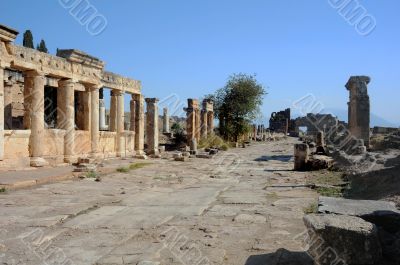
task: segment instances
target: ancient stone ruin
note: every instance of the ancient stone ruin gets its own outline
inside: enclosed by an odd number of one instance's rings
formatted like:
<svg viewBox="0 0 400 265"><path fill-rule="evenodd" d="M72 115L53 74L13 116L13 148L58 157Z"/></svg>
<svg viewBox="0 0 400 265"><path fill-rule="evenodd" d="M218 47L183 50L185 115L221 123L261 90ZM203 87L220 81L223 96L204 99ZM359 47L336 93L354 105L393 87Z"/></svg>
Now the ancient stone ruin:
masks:
<svg viewBox="0 0 400 265"><path fill-rule="evenodd" d="M291 110L288 108L283 111L277 112L273 112L269 121L269 129L272 131L279 133L283 133L287 134L289 131L291 119Z"/></svg>
<svg viewBox="0 0 400 265"><path fill-rule="evenodd" d="M0 26L0 160L9 166L20 165L43 166L49 164L72 163L77 162L79 157L118 157L140 155L144 154L144 107L140 81L127 78L105 70L105 63L97 58L75 49L65 50L59 50L56 56L12 44L19 32L5 26ZM104 124L104 99L99 96L101 89L111 89L111 104L109 128ZM124 127L124 94L131 94L131 125L127 131Z"/></svg>
<svg viewBox="0 0 400 265"><path fill-rule="evenodd" d="M369 76L354 76L349 79L346 85L347 90L349 90L350 95L350 99L348 105L348 123L349 129L353 136L364 141L365 146L368 148L370 144L370 101L367 89L367 87L371 80Z"/></svg>
<svg viewBox="0 0 400 265"><path fill-rule="evenodd" d="M187 113L186 128L188 145L192 145L192 138L199 142L201 138L206 138L213 133L214 129L214 116L213 101L205 99L202 104L202 109L200 109L199 103L197 99L188 99L188 107L184 109Z"/></svg>

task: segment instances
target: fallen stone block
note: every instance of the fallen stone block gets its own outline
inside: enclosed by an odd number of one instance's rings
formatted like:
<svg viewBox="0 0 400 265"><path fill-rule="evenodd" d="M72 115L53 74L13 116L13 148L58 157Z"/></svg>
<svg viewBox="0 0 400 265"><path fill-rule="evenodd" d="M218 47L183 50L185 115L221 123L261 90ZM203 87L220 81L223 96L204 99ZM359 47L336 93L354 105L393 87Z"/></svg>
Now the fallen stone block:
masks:
<svg viewBox="0 0 400 265"><path fill-rule="evenodd" d="M308 160L307 164L307 168L308 168L311 170L315 170L328 169L333 167L334 163L334 159L330 157L323 155L314 155Z"/></svg>
<svg viewBox="0 0 400 265"><path fill-rule="evenodd" d="M97 166L95 164L91 164L83 163L82 164L78 164L74 169L73 171L76 172L95 172L97 170Z"/></svg>
<svg viewBox="0 0 400 265"><path fill-rule="evenodd" d="M196 159L197 158L212 159L213 157L213 155L211 155L208 153L200 153L196 155Z"/></svg>
<svg viewBox="0 0 400 265"><path fill-rule="evenodd" d="M316 264L323 265L339 264L354 265L376 265L381 264L382 256L382 250L379 239L378 230L374 224L367 222L358 217L329 214L328 215L312 214L304 217L304 222L308 230L308 252L310 256L314 258Z"/></svg>
<svg viewBox="0 0 400 265"><path fill-rule="evenodd" d="M79 158L78 160L78 164L93 164L95 163L95 159L91 158Z"/></svg>
<svg viewBox="0 0 400 265"><path fill-rule="evenodd" d="M400 211L398 210L393 202L380 201L368 200L354 200L339 198L323 197L319 197L319 205L318 212L323 213L345 215L355 216L359 217L380 227L389 232L394 233L400 232Z"/></svg>
<svg viewBox="0 0 400 265"><path fill-rule="evenodd" d="M188 157L184 156L180 156L182 157L175 157L174 160L177 161L182 162L186 162L188 159Z"/></svg>
<svg viewBox="0 0 400 265"><path fill-rule="evenodd" d="M174 160L176 158L179 158L183 156L182 153L174 153L173 156Z"/></svg>

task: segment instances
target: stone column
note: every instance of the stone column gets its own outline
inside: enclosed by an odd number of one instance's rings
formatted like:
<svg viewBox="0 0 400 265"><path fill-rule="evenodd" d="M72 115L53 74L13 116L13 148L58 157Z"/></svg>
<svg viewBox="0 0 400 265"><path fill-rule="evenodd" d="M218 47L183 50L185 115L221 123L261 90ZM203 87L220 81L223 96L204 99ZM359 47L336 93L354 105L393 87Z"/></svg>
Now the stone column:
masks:
<svg viewBox="0 0 400 265"><path fill-rule="evenodd" d="M92 156L96 157L99 153L98 142L99 144L99 129L100 125L99 112L100 111L99 104L99 90L96 86L92 86L90 87L91 109L91 150Z"/></svg>
<svg viewBox="0 0 400 265"><path fill-rule="evenodd" d="M62 117L61 123L61 127L65 130L64 145L64 162L68 163L72 163L76 162L75 151L75 114L74 95L75 89L74 91L75 84L72 80L68 79L70 80L65 80L59 81L59 89L63 96L63 107L61 108L64 112L64 114L58 117Z"/></svg>
<svg viewBox="0 0 400 265"><path fill-rule="evenodd" d="M117 99L117 109L116 116L117 123L116 121L117 131L117 157L124 157L125 149L124 120L124 93L121 91L113 91Z"/></svg>
<svg viewBox="0 0 400 265"><path fill-rule="evenodd" d="M29 113L30 119L30 123L31 133L29 143L30 154L31 158L30 165L34 167L41 167L49 164L43 158L44 132L44 86L45 78L43 74L35 71L29 71L25 73L25 85L29 86L30 96L29 94L30 103L29 105L30 109Z"/></svg>
<svg viewBox="0 0 400 265"><path fill-rule="evenodd" d="M0 160L1 162L4 158L4 67L3 69L0 65Z"/></svg>
<svg viewBox="0 0 400 265"><path fill-rule="evenodd" d="M106 112L104 99L99 99L99 126L100 130L105 130L107 129L106 120Z"/></svg>
<svg viewBox="0 0 400 265"><path fill-rule="evenodd" d="M207 114L207 126L208 124L207 130L208 134L212 134L214 131L214 112L212 111L208 111Z"/></svg>
<svg viewBox="0 0 400 265"><path fill-rule="evenodd" d="M170 133L169 117L168 108L164 108L163 111L163 132L166 133Z"/></svg>
<svg viewBox="0 0 400 265"><path fill-rule="evenodd" d="M156 98L146 98L147 111L146 116L146 134L147 150L147 154L150 155L155 156L159 156L159 152L158 148L159 144L158 133L159 132L158 127L158 104L157 104L159 100Z"/></svg>
<svg viewBox="0 0 400 265"><path fill-rule="evenodd" d="M113 89L110 94L111 101L110 106L110 110L109 127L109 131L114 132L118 131L117 130L117 98L116 93Z"/></svg>
<svg viewBox="0 0 400 265"><path fill-rule="evenodd" d="M320 131L317 134L316 139L316 143L317 147L325 147L325 136L324 132Z"/></svg>
<svg viewBox="0 0 400 265"><path fill-rule="evenodd" d="M12 95L12 88L14 83L15 82L11 81L6 80L8 81L4 83L4 121L5 129L10 130L12 129L12 104L13 100Z"/></svg>
<svg viewBox="0 0 400 265"><path fill-rule="evenodd" d="M309 148L307 144L295 144L294 151L294 170L299 171L301 171L306 170L306 166L309 159Z"/></svg>
<svg viewBox="0 0 400 265"><path fill-rule="evenodd" d="M207 138L208 128L208 111L206 110L202 110L201 113L201 130L200 128L201 134L201 138Z"/></svg>
<svg viewBox="0 0 400 265"><path fill-rule="evenodd" d="M349 90L350 94L350 100L348 104L348 113L349 129L352 135L357 138L364 140L365 147L369 148L370 142L370 101L367 89L367 87L371 80L369 76L352 76L346 85L347 90Z"/></svg>
<svg viewBox="0 0 400 265"><path fill-rule="evenodd" d="M198 106L195 110L195 118L196 126L195 133L195 137L198 143L200 141L201 137L201 111L199 107Z"/></svg>
<svg viewBox="0 0 400 265"><path fill-rule="evenodd" d="M147 158L146 157L144 151L144 119L145 121L144 112L144 99L142 95L140 94L133 94L131 98L135 100L136 111L135 112L135 144L136 158L143 159Z"/></svg>
<svg viewBox="0 0 400 265"><path fill-rule="evenodd" d="M134 99L131 99L130 102L130 131L135 131L136 129L136 101ZM133 94L132 97L133 98Z"/></svg>
<svg viewBox="0 0 400 265"><path fill-rule="evenodd" d="M188 108L184 109L187 113L187 117L186 122L187 123L186 127L187 135L187 141L189 146L190 144L192 139L195 138L197 139L195 140L199 140L200 136L200 130L199 132L200 126L200 120L199 105L198 100L194 99L188 99Z"/></svg>

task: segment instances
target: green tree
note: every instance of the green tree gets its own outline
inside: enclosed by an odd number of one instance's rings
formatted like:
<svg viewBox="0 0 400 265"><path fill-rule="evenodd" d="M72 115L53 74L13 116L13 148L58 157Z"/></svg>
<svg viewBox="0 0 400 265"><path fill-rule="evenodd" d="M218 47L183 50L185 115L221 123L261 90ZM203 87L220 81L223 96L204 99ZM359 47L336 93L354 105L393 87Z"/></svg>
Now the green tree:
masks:
<svg viewBox="0 0 400 265"><path fill-rule="evenodd" d="M23 35L23 46L25 47L34 49L33 38L32 32L30 30L26 30L24 34Z"/></svg>
<svg viewBox="0 0 400 265"><path fill-rule="evenodd" d="M47 49L45 41L42 39L40 43L40 44L37 45L37 50L45 53L48 53L48 49Z"/></svg>
<svg viewBox="0 0 400 265"><path fill-rule="evenodd" d="M263 97L266 93L263 85L258 82L255 75L251 75L239 73L231 76L224 87L220 89L213 95L208 95L205 97L214 100L214 110L215 116L219 121L219 133L227 140L231 140L238 141L238 138L250 130L251 121L255 119L260 110L260 106L262 105Z"/></svg>

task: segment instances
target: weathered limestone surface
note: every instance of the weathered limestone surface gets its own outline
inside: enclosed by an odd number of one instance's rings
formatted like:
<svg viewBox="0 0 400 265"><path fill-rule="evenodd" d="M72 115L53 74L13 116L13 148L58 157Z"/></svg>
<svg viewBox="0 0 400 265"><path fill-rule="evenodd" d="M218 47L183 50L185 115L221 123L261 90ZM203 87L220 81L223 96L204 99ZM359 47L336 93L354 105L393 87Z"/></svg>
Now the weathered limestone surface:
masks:
<svg viewBox="0 0 400 265"><path fill-rule="evenodd" d="M329 215L320 215L312 214L304 217L304 223L308 229L309 237L309 248L308 252L315 260L316 264L325 265L337 264L360 265L377 265L382 258L382 251L379 239L378 230L375 225L369 223L358 217L351 216Z"/></svg>
<svg viewBox="0 0 400 265"><path fill-rule="evenodd" d="M33 71L29 71L31 72L26 72L26 77L28 85L31 86L30 101L29 99L30 105L29 114L31 125L30 146L31 166L38 167L44 166L48 164L43 158L44 129L44 103L43 99L44 95L44 78L43 74Z"/></svg>
<svg viewBox="0 0 400 265"><path fill-rule="evenodd" d="M60 113L60 115L63 119L60 122L61 128L66 131L64 139L64 161L67 163L73 163L77 161L74 150L75 144L75 119L74 96L74 89L75 83L71 80L66 80L64 81L60 81L60 92L62 93L63 103L63 107L64 113Z"/></svg>
<svg viewBox="0 0 400 265"><path fill-rule="evenodd" d="M120 91L115 91L116 96L117 100L117 112L116 116L117 124L117 157L123 157L125 152L125 148L124 127L124 93Z"/></svg>
<svg viewBox="0 0 400 265"><path fill-rule="evenodd" d="M356 216L373 223L381 227L390 232L397 233L400 229L400 211L396 207L394 203L390 202L383 201L363 200L353 200L340 198L320 197L319 202L318 212L323 213Z"/></svg>
<svg viewBox="0 0 400 265"><path fill-rule="evenodd" d="M1 81L2 80L4 79L4 70L1 66L1 62L0 60L0 160L3 160L4 158L4 113L4 108L5 104L4 93L5 92L4 87L4 82Z"/></svg>
<svg viewBox="0 0 400 265"><path fill-rule="evenodd" d="M136 94L137 95L132 95L132 97L136 102L136 109L135 130L135 143L136 157L139 158L145 158L144 149L144 129L145 125L144 120L145 120L144 105L144 98L142 95Z"/></svg>
<svg viewBox="0 0 400 265"><path fill-rule="evenodd" d="M158 124L158 104L157 104L159 100L156 98L146 98L147 111L146 128L147 151L147 154L150 155L158 156L159 154L159 150L158 148L159 144L159 140L158 131L159 133Z"/></svg>
<svg viewBox="0 0 400 265"><path fill-rule="evenodd" d="M90 87L91 101L91 151L93 156L97 156L99 152L98 142L99 142L100 119L99 114L100 109L99 102L99 89L96 87Z"/></svg>
<svg viewBox="0 0 400 265"><path fill-rule="evenodd" d="M346 85L347 90L349 90L350 94L350 99L348 105L348 113L349 129L353 136L357 137L356 138L364 140L364 143L367 148L369 147L370 139L370 101L367 87L371 80L369 76L352 76Z"/></svg>
<svg viewBox="0 0 400 265"><path fill-rule="evenodd" d="M309 148L307 144L295 144L294 151L294 170L296 170L301 171L306 170L307 163L309 159Z"/></svg>
<svg viewBox="0 0 400 265"><path fill-rule="evenodd" d="M136 264L146 261L165 265L194 264L242 265L247 264L271 264L313 265L302 246L302 235L305 229L302 219L304 207L317 200L316 192L303 188L266 188L267 184L295 183L305 181L306 173L292 171L292 162L275 160L255 161L262 156L292 156L294 140L289 138L285 141L254 144L247 148L230 150L231 156L220 153L212 159L190 159L185 162L168 161L163 159L128 174L114 173L102 177L100 182L89 179L58 183L2 194L0 202L1 221L0 254L3 263L13 264L13 259L22 264L35 265L43 263L43 257L48 264L102 265L117 264ZM59 248L71 262L52 262L48 258ZM175 244L174 235L188 239L187 244L180 248L181 244ZM35 256L34 249L44 250L45 256ZM193 255L181 255L189 249L199 250ZM46 238L41 244L31 239ZM116 163L115 160L106 162L106 166ZM198 262L201 258L207 258L203 264Z"/></svg>

